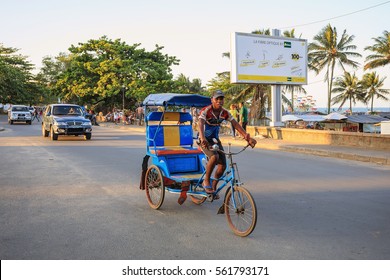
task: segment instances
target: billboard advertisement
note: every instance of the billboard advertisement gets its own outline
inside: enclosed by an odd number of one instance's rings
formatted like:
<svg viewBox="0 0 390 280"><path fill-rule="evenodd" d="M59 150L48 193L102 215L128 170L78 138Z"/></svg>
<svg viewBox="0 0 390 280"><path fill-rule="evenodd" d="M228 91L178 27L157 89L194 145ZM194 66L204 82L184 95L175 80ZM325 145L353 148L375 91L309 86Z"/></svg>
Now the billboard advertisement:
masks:
<svg viewBox="0 0 390 280"><path fill-rule="evenodd" d="M231 34L231 83L252 83L257 84L261 83L268 84L295 85L303 85L307 84L307 40L301 39L260 35L255 34L239 33L236 32Z"/></svg>

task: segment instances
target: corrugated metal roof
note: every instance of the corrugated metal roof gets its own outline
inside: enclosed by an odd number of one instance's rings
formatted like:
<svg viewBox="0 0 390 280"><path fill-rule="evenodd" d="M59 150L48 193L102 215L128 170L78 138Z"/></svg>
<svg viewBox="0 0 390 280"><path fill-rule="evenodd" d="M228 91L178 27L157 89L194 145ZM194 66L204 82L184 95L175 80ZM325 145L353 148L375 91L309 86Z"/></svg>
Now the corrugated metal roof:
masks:
<svg viewBox="0 0 390 280"><path fill-rule="evenodd" d="M384 121L388 120L388 119L375 115L350 115L352 116L348 116L347 122L355 123L372 124L381 123L379 122Z"/></svg>
<svg viewBox="0 0 390 280"><path fill-rule="evenodd" d="M323 116L319 115L299 115L299 116L303 121L308 122L321 122L325 120L325 118Z"/></svg>

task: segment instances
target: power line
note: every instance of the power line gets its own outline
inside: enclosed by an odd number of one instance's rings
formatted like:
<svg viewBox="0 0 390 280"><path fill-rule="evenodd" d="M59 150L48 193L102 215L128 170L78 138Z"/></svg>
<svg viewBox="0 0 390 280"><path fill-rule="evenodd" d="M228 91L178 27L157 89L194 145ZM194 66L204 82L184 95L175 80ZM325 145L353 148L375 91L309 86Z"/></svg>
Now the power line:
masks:
<svg viewBox="0 0 390 280"><path fill-rule="evenodd" d="M372 6L359 10L345 14L322 20L311 22L304 24L303 24L292 26L277 28L280 29L286 29L300 27L309 25L323 22L339 18L347 16L361 12L367 10L383 5L390 3L390 1L388 1Z"/></svg>

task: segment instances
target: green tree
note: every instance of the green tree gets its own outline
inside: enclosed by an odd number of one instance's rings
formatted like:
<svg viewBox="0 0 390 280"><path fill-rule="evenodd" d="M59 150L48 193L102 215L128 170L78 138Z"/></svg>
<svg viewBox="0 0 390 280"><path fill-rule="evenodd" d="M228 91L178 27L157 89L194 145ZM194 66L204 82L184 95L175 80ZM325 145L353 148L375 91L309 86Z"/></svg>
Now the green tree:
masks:
<svg viewBox="0 0 390 280"><path fill-rule="evenodd" d="M126 89L126 101L142 101L150 92L165 92L172 88L173 83L171 69L171 65L176 65L180 62L175 57L166 55L160 51L164 48L157 45L153 51L148 52L144 49L140 48L140 44L128 45L119 39L113 41L104 36L96 40L92 39L85 43L80 43L76 46L73 45L69 48L70 54L66 56L62 56L60 66L66 68L55 78L56 82L54 91L65 101L71 101L85 104L89 103L94 104L101 102L111 103L115 106L119 106L122 102L123 87ZM50 70L49 66L46 70Z"/></svg>
<svg viewBox="0 0 390 280"><path fill-rule="evenodd" d="M42 59L42 66L40 71L37 75L37 77L41 83L45 84L49 87L54 87L56 84L59 78L60 74L62 74L67 68L69 63L66 62L70 59L68 59L68 55L64 53L60 53L57 57L51 57L47 56Z"/></svg>
<svg viewBox="0 0 390 280"><path fill-rule="evenodd" d="M351 60L350 57L361 57L360 53L353 52L350 50L355 50L356 46L352 44L354 37L353 35L348 35L345 29L339 41L338 39L337 29L329 24L324 28L314 37L313 42L308 45L308 58L310 69L314 69L317 74L324 69L326 69L325 80L327 82L328 102L327 106L328 108L328 113L330 113L334 72L337 63L345 71L345 66L350 66L354 68L357 68L359 64L355 61Z"/></svg>
<svg viewBox="0 0 390 280"><path fill-rule="evenodd" d="M355 105L357 101L364 101L363 91L361 83L354 73L352 76L349 72L345 72L343 76L337 78L334 84L336 86L332 90L333 93L338 93L340 94L332 98L333 104L340 104L339 109L349 100L349 109L352 114L352 105Z"/></svg>
<svg viewBox="0 0 390 280"><path fill-rule="evenodd" d="M377 68L378 67L382 67L390 64L390 35L389 31L384 31L383 33L383 37L373 38L372 38L375 42L375 44L371 46L366 47L365 50L369 50L375 53L366 57L366 62L367 62L364 67L364 70Z"/></svg>
<svg viewBox="0 0 390 280"><path fill-rule="evenodd" d="M368 73L363 76L362 82L363 88L366 94L365 97L365 102L367 102L371 101L371 112L373 112L374 103L374 99L376 98L381 99L387 101L388 99L385 95L390 93L390 89L383 89L384 81L387 77L381 78L375 73L377 72L371 72L373 73Z"/></svg>
<svg viewBox="0 0 390 280"><path fill-rule="evenodd" d="M42 66L39 73L36 76L37 83L42 89L42 94L41 99L39 103L44 105L44 103L48 104L57 102L57 97L61 96L61 94L58 90L56 86L57 83L61 74L63 74L69 64L69 59L68 55L64 53L60 53L57 57L51 57L47 56L42 59Z"/></svg>
<svg viewBox="0 0 390 280"><path fill-rule="evenodd" d="M34 68L32 64L28 61L27 57L16 53L20 50L10 47L6 47L2 44L0 44L0 103L9 103L32 104L39 94L39 89L34 81L33 76L31 72Z"/></svg>
<svg viewBox="0 0 390 280"><path fill-rule="evenodd" d="M180 74L174 81L174 90L181 93L201 93L205 91L205 87L202 84L201 80L196 78L191 81L189 77L187 77L183 74Z"/></svg>
<svg viewBox="0 0 390 280"><path fill-rule="evenodd" d="M207 88L209 92L212 92L219 89L225 92L230 88L232 87L231 83L230 82L230 72L228 71L224 71L226 72L218 73L217 72L216 77L209 81L207 85ZM224 97L226 100L230 100L231 99L229 95L228 95Z"/></svg>

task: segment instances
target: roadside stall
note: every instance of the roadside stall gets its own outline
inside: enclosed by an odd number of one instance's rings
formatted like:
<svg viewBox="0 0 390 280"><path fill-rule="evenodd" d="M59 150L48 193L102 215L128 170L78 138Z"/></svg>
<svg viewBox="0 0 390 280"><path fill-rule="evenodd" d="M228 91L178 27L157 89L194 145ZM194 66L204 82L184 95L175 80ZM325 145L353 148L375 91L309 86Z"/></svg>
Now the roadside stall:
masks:
<svg viewBox="0 0 390 280"><path fill-rule="evenodd" d="M339 131L346 131L345 128L347 126L346 122L347 118L346 116L336 112L334 112L324 116L324 129L328 130Z"/></svg>
<svg viewBox="0 0 390 280"><path fill-rule="evenodd" d="M356 131L360 132L371 133L380 133L381 128L378 124L382 122L383 121L388 121L388 119L382 117L377 115L350 115L352 116L348 116L347 121L348 123L353 124L356 126Z"/></svg>

